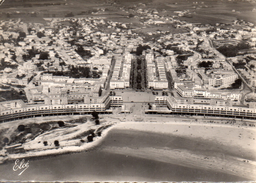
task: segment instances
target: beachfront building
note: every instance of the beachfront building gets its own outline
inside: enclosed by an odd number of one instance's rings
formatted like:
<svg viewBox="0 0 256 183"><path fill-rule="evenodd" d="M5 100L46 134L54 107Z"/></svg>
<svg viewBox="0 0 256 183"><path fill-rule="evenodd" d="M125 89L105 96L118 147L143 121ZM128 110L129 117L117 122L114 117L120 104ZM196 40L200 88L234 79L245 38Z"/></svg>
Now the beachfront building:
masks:
<svg viewBox="0 0 256 183"><path fill-rule="evenodd" d="M0 102L0 111L8 110L12 109L21 108L25 106L25 103L21 100L10 100L12 101L8 101Z"/></svg>
<svg viewBox="0 0 256 183"><path fill-rule="evenodd" d="M52 100L52 102L48 104L40 103L42 104L27 104L20 100L8 101L4 102L0 102L0 122L11 120L20 119L31 117L57 115L72 115L76 114L80 115L85 114L89 114L94 111L101 113L112 113L111 107L123 107L123 100L122 96L113 96L107 95L100 97L85 97L83 103L63 104L57 103Z"/></svg>
<svg viewBox="0 0 256 183"><path fill-rule="evenodd" d="M256 119L256 108L252 106L248 107L245 106L243 107L234 106L220 105L222 103L218 103L214 105L201 104L185 103L180 103L180 101L176 98L172 96L156 96L154 105L157 107L153 108L155 109L144 111L149 114L160 113L168 114L189 115L194 115L211 116L226 117L239 118L252 119ZM160 109L164 106L168 107L165 111Z"/></svg>
<svg viewBox="0 0 256 183"><path fill-rule="evenodd" d="M204 89L203 87L198 87L190 84L184 83L182 85L178 85L176 86L176 90L179 95L180 96L184 98L190 98L188 97L199 98L217 99L230 100L228 99L235 101L240 101L241 97L242 97L240 93L236 93L228 91L220 91L212 90L214 91Z"/></svg>
<svg viewBox="0 0 256 183"><path fill-rule="evenodd" d="M79 103L83 103L85 97L99 97L102 89L102 81L101 79L73 78L62 76L54 76L51 74L43 74L38 81L38 86L30 87L25 88L26 96L28 100L28 103L33 104L39 103L48 104L62 104Z"/></svg>

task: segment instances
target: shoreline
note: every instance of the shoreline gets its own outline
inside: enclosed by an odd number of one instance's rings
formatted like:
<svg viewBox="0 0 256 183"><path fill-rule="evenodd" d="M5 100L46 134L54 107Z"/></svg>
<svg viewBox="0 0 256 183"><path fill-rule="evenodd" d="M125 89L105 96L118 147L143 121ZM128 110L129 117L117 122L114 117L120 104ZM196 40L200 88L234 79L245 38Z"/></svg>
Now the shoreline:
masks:
<svg viewBox="0 0 256 183"><path fill-rule="evenodd" d="M102 130L102 134L99 138L98 136L94 138L93 142L85 142L79 146L77 145L68 145L64 147L61 147L36 151L32 151L24 153L14 154L10 154L6 157L0 156L0 165L6 163L4 162L9 162L15 160L15 159L28 158L45 157L63 155L61 154L77 153L89 150L101 144L104 140L108 134L110 130L114 129L121 130L134 130L143 132L162 133L172 134L179 135L176 131L171 131L165 130L166 128L160 127L164 125L183 126L189 126L189 128L195 126L200 127L205 126L213 128L213 127L229 129L239 128L245 130L251 130L256 131L256 128L245 126L241 126L241 128L239 124L231 124L227 123L223 124L223 122L217 122L211 123L211 121L220 121L220 119L213 120L207 121L207 119L200 121L193 119L186 119L178 118L172 119L168 119L168 121L163 120L162 122L148 121L137 122L133 121L124 122L119 118L107 117L107 124L109 124L109 120L113 119L117 120L118 118L120 122L113 122L109 128ZM154 129L147 129L143 126L154 126ZM185 134L181 134L180 136L188 137L189 135ZM198 135L198 137L202 137L202 135ZM49 119L46 121L51 122ZM228 121L227 119L223 121Z"/></svg>
<svg viewBox="0 0 256 183"><path fill-rule="evenodd" d="M116 122L102 131L102 136L96 137L91 143L84 143L80 146L68 146L61 148L28 153L24 154L14 154L7 160L0 165L4 165L11 166L14 160L20 158L31 158L31 161L34 161L57 157L61 158L60 154L67 158L73 154L79 154L73 157L82 157L91 151L95 150L95 153L103 153L114 156L129 157L133 159L142 159L142 161L165 163L175 166L179 166L187 168L216 172L239 177L245 180L256 180L256 141L250 137L256 138L256 128L246 126L241 128L238 123L237 125L212 123L203 121L193 121L187 122L180 120L169 119L169 121L155 122L146 121L142 122ZM114 119L112 117L105 119L107 125Z"/></svg>

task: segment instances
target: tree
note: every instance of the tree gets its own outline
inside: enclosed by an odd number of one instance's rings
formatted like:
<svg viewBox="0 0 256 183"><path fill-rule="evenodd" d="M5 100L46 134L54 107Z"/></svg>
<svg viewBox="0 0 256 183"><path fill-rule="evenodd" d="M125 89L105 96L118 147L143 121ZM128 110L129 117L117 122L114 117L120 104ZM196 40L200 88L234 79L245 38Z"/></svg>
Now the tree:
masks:
<svg viewBox="0 0 256 183"><path fill-rule="evenodd" d="M99 94L99 98L102 94L102 89L100 85Z"/></svg>
<svg viewBox="0 0 256 183"><path fill-rule="evenodd" d="M77 49L75 50L81 57L85 57L88 58L92 57L91 51L89 50L84 50L83 46L81 45L77 45Z"/></svg>
<svg viewBox="0 0 256 183"><path fill-rule="evenodd" d="M137 64L140 65L141 63L141 59L137 59Z"/></svg>
<svg viewBox="0 0 256 183"><path fill-rule="evenodd" d="M27 30L29 34L31 34L32 28L30 27L28 27Z"/></svg>
<svg viewBox="0 0 256 183"><path fill-rule="evenodd" d="M3 140L4 145L5 144L9 143L9 140L6 136Z"/></svg>
<svg viewBox="0 0 256 183"><path fill-rule="evenodd" d="M87 136L87 138L88 142L92 142L93 140L93 136L91 134Z"/></svg>
<svg viewBox="0 0 256 183"><path fill-rule="evenodd" d="M63 121L62 121L58 121L59 128L60 127L66 126L65 125Z"/></svg>
<svg viewBox="0 0 256 183"><path fill-rule="evenodd" d="M19 133L20 132L25 131L25 126L23 125L19 125L18 128Z"/></svg>
<svg viewBox="0 0 256 183"><path fill-rule="evenodd" d="M24 55L22 56L24 60L24 61L29 60L34 57L37 56L35 55L39 53L38 50L34 49L33 45L31 50L30 48L28 51L28 55Z"/></svg>
<svg viewBox="0 0 256 183"><path fill-rule="evenodd" d="M16 55L15 53L14 55L12 55L11 59L15 61L16 61L17 56Z"/></svg>
<svg viewBox="0 0 256 183"><path fill-rule="evenodd" d="M53 41L50 41L48 44L48 46L52 46L53 45ZM57 54L57 53L56 52L56 54Z"/></svg>
<svg viewBox="0 0 256 183"><path fill-rule="evenodd" d="M40 32L37 32L37 37L40 38L45 37L44 33Z"/></svg>
<svg viewBox="0 0 256 183"><path fill-rule="evenodd" d="M95 78L100 78L100 76L97 71L92 71L92 77Z"/></svg>
<svg viewBox="0 0 256 183"><path fill-rule="evenodd" d="M138 73L137 80L136 79L137 83L141 83L141 78L142 80L141 74Z"/></svg>
<svg viewBox="0 0 256 183"><path fill-rule="evenodd" d="M91 129L89 132L90 132L90 136L91 134L93 137L97 137L96 136L94 132L95 131Z"/></svg>
<svg viewBox="0 0 256 183"><path fill-rule="evenodd" d="M92 114L93 118L98 119L99 119L98 113L95 111L93 111Z"/></svg>
<svg viewBox="0 0 256 183"><path fill-rule="evenodd" d="M45 60L49 58L49 53L47 52L41 52L39 58L41 60Z"/></svg>
<svg viewBox="0 0 256 183"><path fill-rule="evenodd" d="M142 88L141 84L139 82L137 85L137 89L141 90Z"/></svg>
<svg viewBox="0 0 256 183"><path fill-rule="evenodd" d="M19 32L19 35L17 39L17 42L22 41L23 41L26 36L26 33L24 32Z"/></svg>
<svg viewBox="0 0 256 183"><path fill-rule="evenodd" d="M19 37L21 38L25 38L26 37L26 33L24 32L19 32Z"/></svg>
<svg viewBox="0 0 256 183"><path fill-rule="evenodd" d="M233 66L237 69L242 68L240 69L245 69L245 67L246 63L242 62L237 62L239 63L233 63Z"/></svg>
<svg viewBox="0 0 256 183"><path fill-rule="evenodd" d="M25 62L27 61L27 57L29 57L25 54L23 54L22 57Z"/></svg>
<svg viewBox="0 0 256 183"><path fill-rule="evenodd" d="M55 146L59 146L59 141L57 140L54 141Z"/></svg>
<svg viewBox="0 0 256 183"><path fill-rule="evenodd" d="M18 79L22 79L27 76L24 74L23 73L20 77L20 75L16 75L16 78Z"/></svg>
<svg viewBox="0 0 256 183"><path fill-rule="evenodd" d="M202 61L204 62L200 62L198 65L198 67L202 67L207 68L212 67L213 63L212 61Z"/></svg>
<svg viewBox="0 0 256 183"><path fill-rule="evenodd" d="M100 123L100 122L97 118L95 121L96 126L97 125L101 124Z"/></svg>
<svg viewBox="0 0 256 183"><path fill-rule="evenodd" d="M152 109L152 105L151 105L148 106L150 111Z"/></svg>
<svg viewBox="0 0 256 183"><path fill-rule="evenodd" d="M242 84L242 80L239 78L240 79L236 79L234 83L231 85L232 89L236 89L240 88L241 84Z"/></svg>
<svg viewBox="0 0 256 183"><path fill-rule="evenodd" d="M218 48L217 50L223 54L224 56L229 57L233 57L237 56L237 55L240 49L241 50L245 50L250 48L250 46L246 41L242 41L236 45L225 45Z"/></svg>
<svg viewBox="0 0 256 183"><path fill-rule="evenodd" d="M141 44L137 47L136 51L136 55L139 55L137 56L142 55L142 53L144 50L151 49L148 45L142 46Z"/></svg>
<svg viewBox="0 0 256 183"><path fill-rule="evenodd" d="M224 45L224 46L219 47L217 50L221 53L227 57L233 57L237 55L238 50L235 46L231 45L231 46Z"/></svg>

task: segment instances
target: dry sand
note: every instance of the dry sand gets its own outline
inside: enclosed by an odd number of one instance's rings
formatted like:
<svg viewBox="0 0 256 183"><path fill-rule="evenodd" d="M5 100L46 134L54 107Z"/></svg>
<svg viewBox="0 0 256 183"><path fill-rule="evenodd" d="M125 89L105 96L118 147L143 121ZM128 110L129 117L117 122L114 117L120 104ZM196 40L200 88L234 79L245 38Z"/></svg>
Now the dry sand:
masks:
<svg viewBox="0 0 256 183"><path fill-rule="evenodd" d="M180 137L184 137L197 142L199 144L207 144L197 149L189 146L181 148L172 148L171 144L164 147L140 147L139 149L131 147L114 147L116 146L105 147L104 150L116 154L123 154L134 157L147 159L179 165L191 168L196 168L216 171L245 178L245 179L256 180L256 140L255 142L256 134L256 128L233 126L228 125L210 124L186 123L173 122L165 123L166 122L159 123L145 122L141 123L133 122L128 123L120 123L115 126L115 129L126 131L131 130L161 134L170 136L170 142L173 136ZM212 148L213 146L217 146L217 150Z"/></svg>

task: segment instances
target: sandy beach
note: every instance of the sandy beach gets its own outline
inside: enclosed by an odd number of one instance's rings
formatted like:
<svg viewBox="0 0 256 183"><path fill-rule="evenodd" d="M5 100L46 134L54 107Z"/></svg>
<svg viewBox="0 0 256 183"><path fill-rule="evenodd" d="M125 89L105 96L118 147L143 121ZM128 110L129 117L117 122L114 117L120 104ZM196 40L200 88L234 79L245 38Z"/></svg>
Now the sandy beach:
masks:
<svg viewBox="0 0 256 183"><path fill-rule="evenodd" d="M120 180L135 181L155 181L159 180L166 181L240 181L256 180L256 131L255 127L225 124L215 124L200 122L184 122L176 120L166 118L160 122L119 122L109 129L105 133L94 145L75 147L68 146L58 150L53 150L49 154L58 154L70 152L79 152L79 153L45 157L32 158L16 155L16 158L24 158L30 161L30 166L35 168L28 168L22 177L12 171L13 161L0 165L0 172L5 173L0 178L3 180L43 180L47 181L62 180L77 180L84 181L97 180L101 181L108 180L122 181ZM47 172L41 176L37 173L48 171L56 172L58 168L58 174L47 175ZM70 171L65 168L68 164L72 165L73 172L68 174L64 171ZM108 123L113 118L106 118ZM38 153L43 156L44 152ZM100 167L101 172L96 170ZM79 170L79 174L74 170Z"/></svg>
<svg viewBox="0 0 256 183"><path fill-rule="evenodd" d="M133 141L139 141L142 136L151 136L157 134L160 136L154 136L153 142L149 142L150 146L143 146L141 143L138 148L130 147L116 147L114 146L105 148L104 150L117 154L125 154L131 156L174 164L192 168L196 168L208 170L212 170L242 177L246 179L256 180L256 132L255 128L233 126L227 125L190 123L188 124L175 122L163 123L120 123L115 128L120 130L120 133L128 133L128 131L139 131L144 134L136 138L136 140L130 138L130 143L133 144ZM176 137L180 137L178 141L176 141Z"/></svg>

